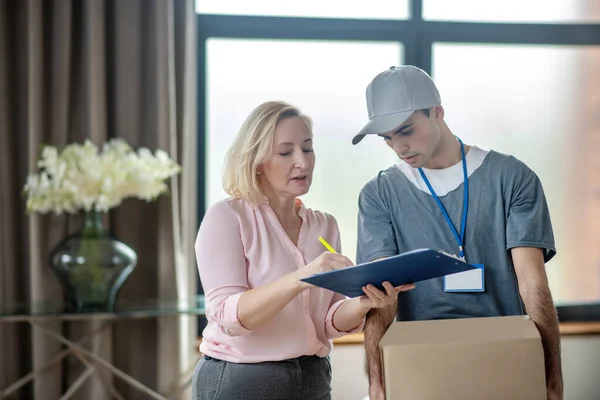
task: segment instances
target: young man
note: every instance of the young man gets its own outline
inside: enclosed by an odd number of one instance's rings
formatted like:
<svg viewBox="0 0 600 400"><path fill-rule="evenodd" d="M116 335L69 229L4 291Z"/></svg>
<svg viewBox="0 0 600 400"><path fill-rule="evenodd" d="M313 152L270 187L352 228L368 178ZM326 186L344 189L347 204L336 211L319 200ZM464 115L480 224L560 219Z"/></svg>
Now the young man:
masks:
<svg viewBox="0 0 600 400"><path fill-rule="evenodd" d="M556 254L550 217L542 186L535 173L515 157L465 144L451 132L444 120L444 110L437 87L428 74L413 66L392 67L376 76L369 85L366 92L369 123L352 139L355 145L367 135L378 135L402 159L400 163L381 172L364 186L359 197L357 262L361 263L394 255L419 248L431 248L454 254L479 267L452 280L442 278L419 282L414 289L399 294L397 306L370 311L365 328L365 337L371 400L384 398L383 382L378 344L395 317L401 321L514 315L528 314L540 330L545 356L548 399L562 399L563 386L560 359L560 340L557 316L547 281L544 264Z"/></svg>

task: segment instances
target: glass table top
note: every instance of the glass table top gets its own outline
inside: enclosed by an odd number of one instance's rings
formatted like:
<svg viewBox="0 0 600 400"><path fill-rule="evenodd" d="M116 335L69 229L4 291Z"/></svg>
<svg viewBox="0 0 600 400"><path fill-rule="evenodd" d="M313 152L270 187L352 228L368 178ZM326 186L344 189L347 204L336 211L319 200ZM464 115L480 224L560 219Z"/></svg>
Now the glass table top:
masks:
<svg viewBox="0 0 600 400"><path fill-rule="evenodd" d="M205 311L204 294L185 299L160 299L156 298L139 300L117 300L114 310L98 309L77 309L67 302L48 302L32 304L24 304L0 305L0 322L49 318L70 320L83 319L92 319L141 318L178 315L204 315Z"/></svg>

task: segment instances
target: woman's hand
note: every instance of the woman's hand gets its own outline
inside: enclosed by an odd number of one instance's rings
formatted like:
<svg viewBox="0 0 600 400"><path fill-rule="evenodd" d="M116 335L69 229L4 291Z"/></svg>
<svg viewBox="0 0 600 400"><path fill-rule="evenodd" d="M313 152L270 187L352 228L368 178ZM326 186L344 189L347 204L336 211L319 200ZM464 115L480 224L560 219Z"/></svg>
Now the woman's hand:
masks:
<svg viewBox="0 0 600 400"><path fill-rule="evenodd" d="M357 327L365 317L369 311L375 308L388 308L392 309L396 306L397 296L399 292L413 289L415 284L408 284L396 287L393 287L387 280L383 285L385 292L378 289L374 286L369 284L362 288L365 295L349 299L340 305L340 306L334 313L332 322L335 328L341 332L348 332Z"/></svg>
<svg viewBox="0 0 600 400"><path fill-rule="evenodd" d="M296 277L300 280L319 273L345 268L354 265L352 261L345 256L337 253L325 252L314 260L295 272ZM315 286L302 281L300 282L302 289L313 287Z"/></svg>
<svg viewBox="0 0 600 400"><path fill-rule="evenodd" d="M383 285L385 292L380 290L371 284L367 285L362 288L365 295L359 298L362 306L369 308L383 308L395 304L399 292L407 291L416 287L414 283L394 287L391 283L386 281Z"/></svg>

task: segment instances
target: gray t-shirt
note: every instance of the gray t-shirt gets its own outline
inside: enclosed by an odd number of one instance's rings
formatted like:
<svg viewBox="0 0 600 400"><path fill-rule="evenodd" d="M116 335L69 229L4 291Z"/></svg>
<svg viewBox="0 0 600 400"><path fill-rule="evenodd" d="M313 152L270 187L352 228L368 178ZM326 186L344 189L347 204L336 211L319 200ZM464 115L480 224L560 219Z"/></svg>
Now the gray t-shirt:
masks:
<svg viewBox="0 0 600 400"><path fill-rule="evenodd" d="M423 320L474 317L521 315L525 313L509 249L516 247L537 247L543 249L546 263L556 254L553 232L547 204L540 180L534 172L515 157L490 150L482 163L469 177L469 199L464 248L466 261L473 264L484 264L485 292L449 293L443 291L443 277L419 282L414 290L399 293L398 320ZM357 263L361 263L421 248L429 248L458 255L458 244L440 209L431 194L418 188L395 166L382 171L365 185L359 197ZM438 194L455 227L459 232L463 206L463 183L443 196Z"/></svg>

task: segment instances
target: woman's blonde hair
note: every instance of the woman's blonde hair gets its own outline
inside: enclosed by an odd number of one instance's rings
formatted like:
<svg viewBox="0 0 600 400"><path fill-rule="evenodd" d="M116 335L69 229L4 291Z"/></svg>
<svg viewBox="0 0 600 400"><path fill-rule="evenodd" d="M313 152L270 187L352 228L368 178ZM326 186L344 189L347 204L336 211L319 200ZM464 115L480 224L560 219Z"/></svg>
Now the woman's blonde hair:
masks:
<svg viewBox="0 0 600 400"><path fill-rule="evenodd" d="M260 189L257 171L258 166L264 163L271 155L275 128L278 122L285 118L294 117L301 117L307 124L308 128L312 131L312 121L309 117L304 115L295 107L285 102L279 101L270 101L262 104L253 110L243 123L225 157L223 172L223 187L226 193L235 198L243 198L254 204L258 203L262 200L263 195Z"/></svg>

